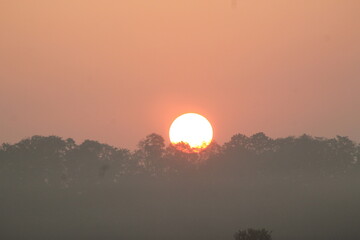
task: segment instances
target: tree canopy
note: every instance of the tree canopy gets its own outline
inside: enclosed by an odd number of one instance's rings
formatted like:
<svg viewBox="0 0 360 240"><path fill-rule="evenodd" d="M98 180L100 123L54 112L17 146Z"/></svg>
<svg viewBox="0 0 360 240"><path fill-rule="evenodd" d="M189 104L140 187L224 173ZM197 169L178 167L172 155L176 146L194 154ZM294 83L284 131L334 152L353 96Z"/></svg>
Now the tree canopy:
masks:
<svg viewBox="0 0 360 240"><path fill-rule="evenodd" d="M274 230L274 240L296 239L327 240L335 236L340 239L359 239L360 235L355 219L360 218L358 208L360 173L360 145L344 136L327 139L306 135L273 139L261 132L251 136L236 134L225 144L212 143L201 152L192 151L183 142L178 145L167 145L163 137L154 133L140 140L136 149L131 150L112 146L93 140L86 140L81 143L55 136L33 136L13 144L3 143L0 147L0 165L1 213L0 222L3 226L1 235L9 239L48 239L40 237L57 235L59 240L74 236L78 239L103 239L109 234L114 239L192 239L231 239L231 233L239 226L267 226ZM271 240L270 231L258 229L242 229L235 234L235 240Z"/></svg>

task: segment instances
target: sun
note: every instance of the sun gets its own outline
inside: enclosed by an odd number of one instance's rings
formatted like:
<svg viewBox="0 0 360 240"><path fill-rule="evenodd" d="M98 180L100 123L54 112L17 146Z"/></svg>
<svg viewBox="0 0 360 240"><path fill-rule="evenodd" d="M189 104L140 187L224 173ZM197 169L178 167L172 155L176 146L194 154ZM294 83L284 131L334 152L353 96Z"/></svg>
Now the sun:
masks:
<svg viewBox="0 0 360 240"><path fill-rule="evenodd" d="M171 125L169 130L169 134L170 140L172 144L184 143L189 145L194 151L199 151L207 147L211 143L213 136L213 129L209 121L204 117L196 113L186 113L176 118Z"/></svg>

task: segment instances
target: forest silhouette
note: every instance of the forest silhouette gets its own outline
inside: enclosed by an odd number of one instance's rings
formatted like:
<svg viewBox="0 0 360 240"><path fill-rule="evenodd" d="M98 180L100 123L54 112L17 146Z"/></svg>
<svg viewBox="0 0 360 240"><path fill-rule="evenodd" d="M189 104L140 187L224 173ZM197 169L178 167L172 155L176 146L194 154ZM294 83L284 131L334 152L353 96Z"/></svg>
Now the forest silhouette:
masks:
<svg viewBox="0 0 360 240"><path fill-rule="evenodd" d="M150 134L140 141L135 150L115 147L88 139L78 145L73 139L63 139L57 136L34 136L13 144L3 143L0 148L0 182L1 196L0 235L1 239L179 239L193 240L204 239L210 240L231 239L241 236L233 234L240 228L264 228L272 230L273 239L311 239L360 239L360 231L358 227L360 190L360 145L347 137L321 138L307 135L273 139L261 132L249 137L238 133L222 146L214 142L201 152L184 151L186 145L166 145L163 137L157 134Z"/></svg>

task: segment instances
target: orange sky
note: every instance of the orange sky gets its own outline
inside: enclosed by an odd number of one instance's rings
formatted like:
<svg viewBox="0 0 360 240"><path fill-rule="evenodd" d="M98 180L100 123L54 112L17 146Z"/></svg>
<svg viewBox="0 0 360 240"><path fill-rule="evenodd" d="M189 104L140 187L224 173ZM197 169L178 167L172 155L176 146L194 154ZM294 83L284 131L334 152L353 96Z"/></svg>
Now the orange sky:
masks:
<svg viewBox="0 0 360 240"><path fill-rule="evenodd" d="M140 139L153 132L161 134L168 139L168 129L173 119L184 112L198 112L208 118L213 124L217 141L223 143L236 133L252 134L261 131L273 137L277 137L307 133L319 136L333 137L337 134L347 136L360 141L360 0L238 0L237 7L232 7L232 0L130 0L108 1L73 0L55 1L5 0L0 2L0 142L13 142L35 134L46 135L53 134L65 137L72 137L79 142L85 139L94 139L117 146L133 148Z"/></svg>

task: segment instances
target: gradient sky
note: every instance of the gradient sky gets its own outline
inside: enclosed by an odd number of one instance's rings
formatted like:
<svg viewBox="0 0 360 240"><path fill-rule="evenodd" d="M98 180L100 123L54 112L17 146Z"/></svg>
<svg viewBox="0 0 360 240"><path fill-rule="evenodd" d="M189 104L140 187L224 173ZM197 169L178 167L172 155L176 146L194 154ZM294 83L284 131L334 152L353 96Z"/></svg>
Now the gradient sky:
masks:
<svg viewBox="0 0 360 240"><path fill-rule="evenodd" d="M153 132L161 134L168 140L168 129L171 123L178 115L188 112L197 112L208 118L213 123L215 139L220 143L227 142L234 133L243 133L249 135L262 131L273 138L306 133L317 136L334 137L338 134L360 141L360 0L238 0L236 4L229 0L126 0L113 1L65 0L61 1L1 0L0 8L0 142L13 142L37 134L71 137L80 142L85 139L93 139L120 147L134 148L140 139Z"/></svg>

